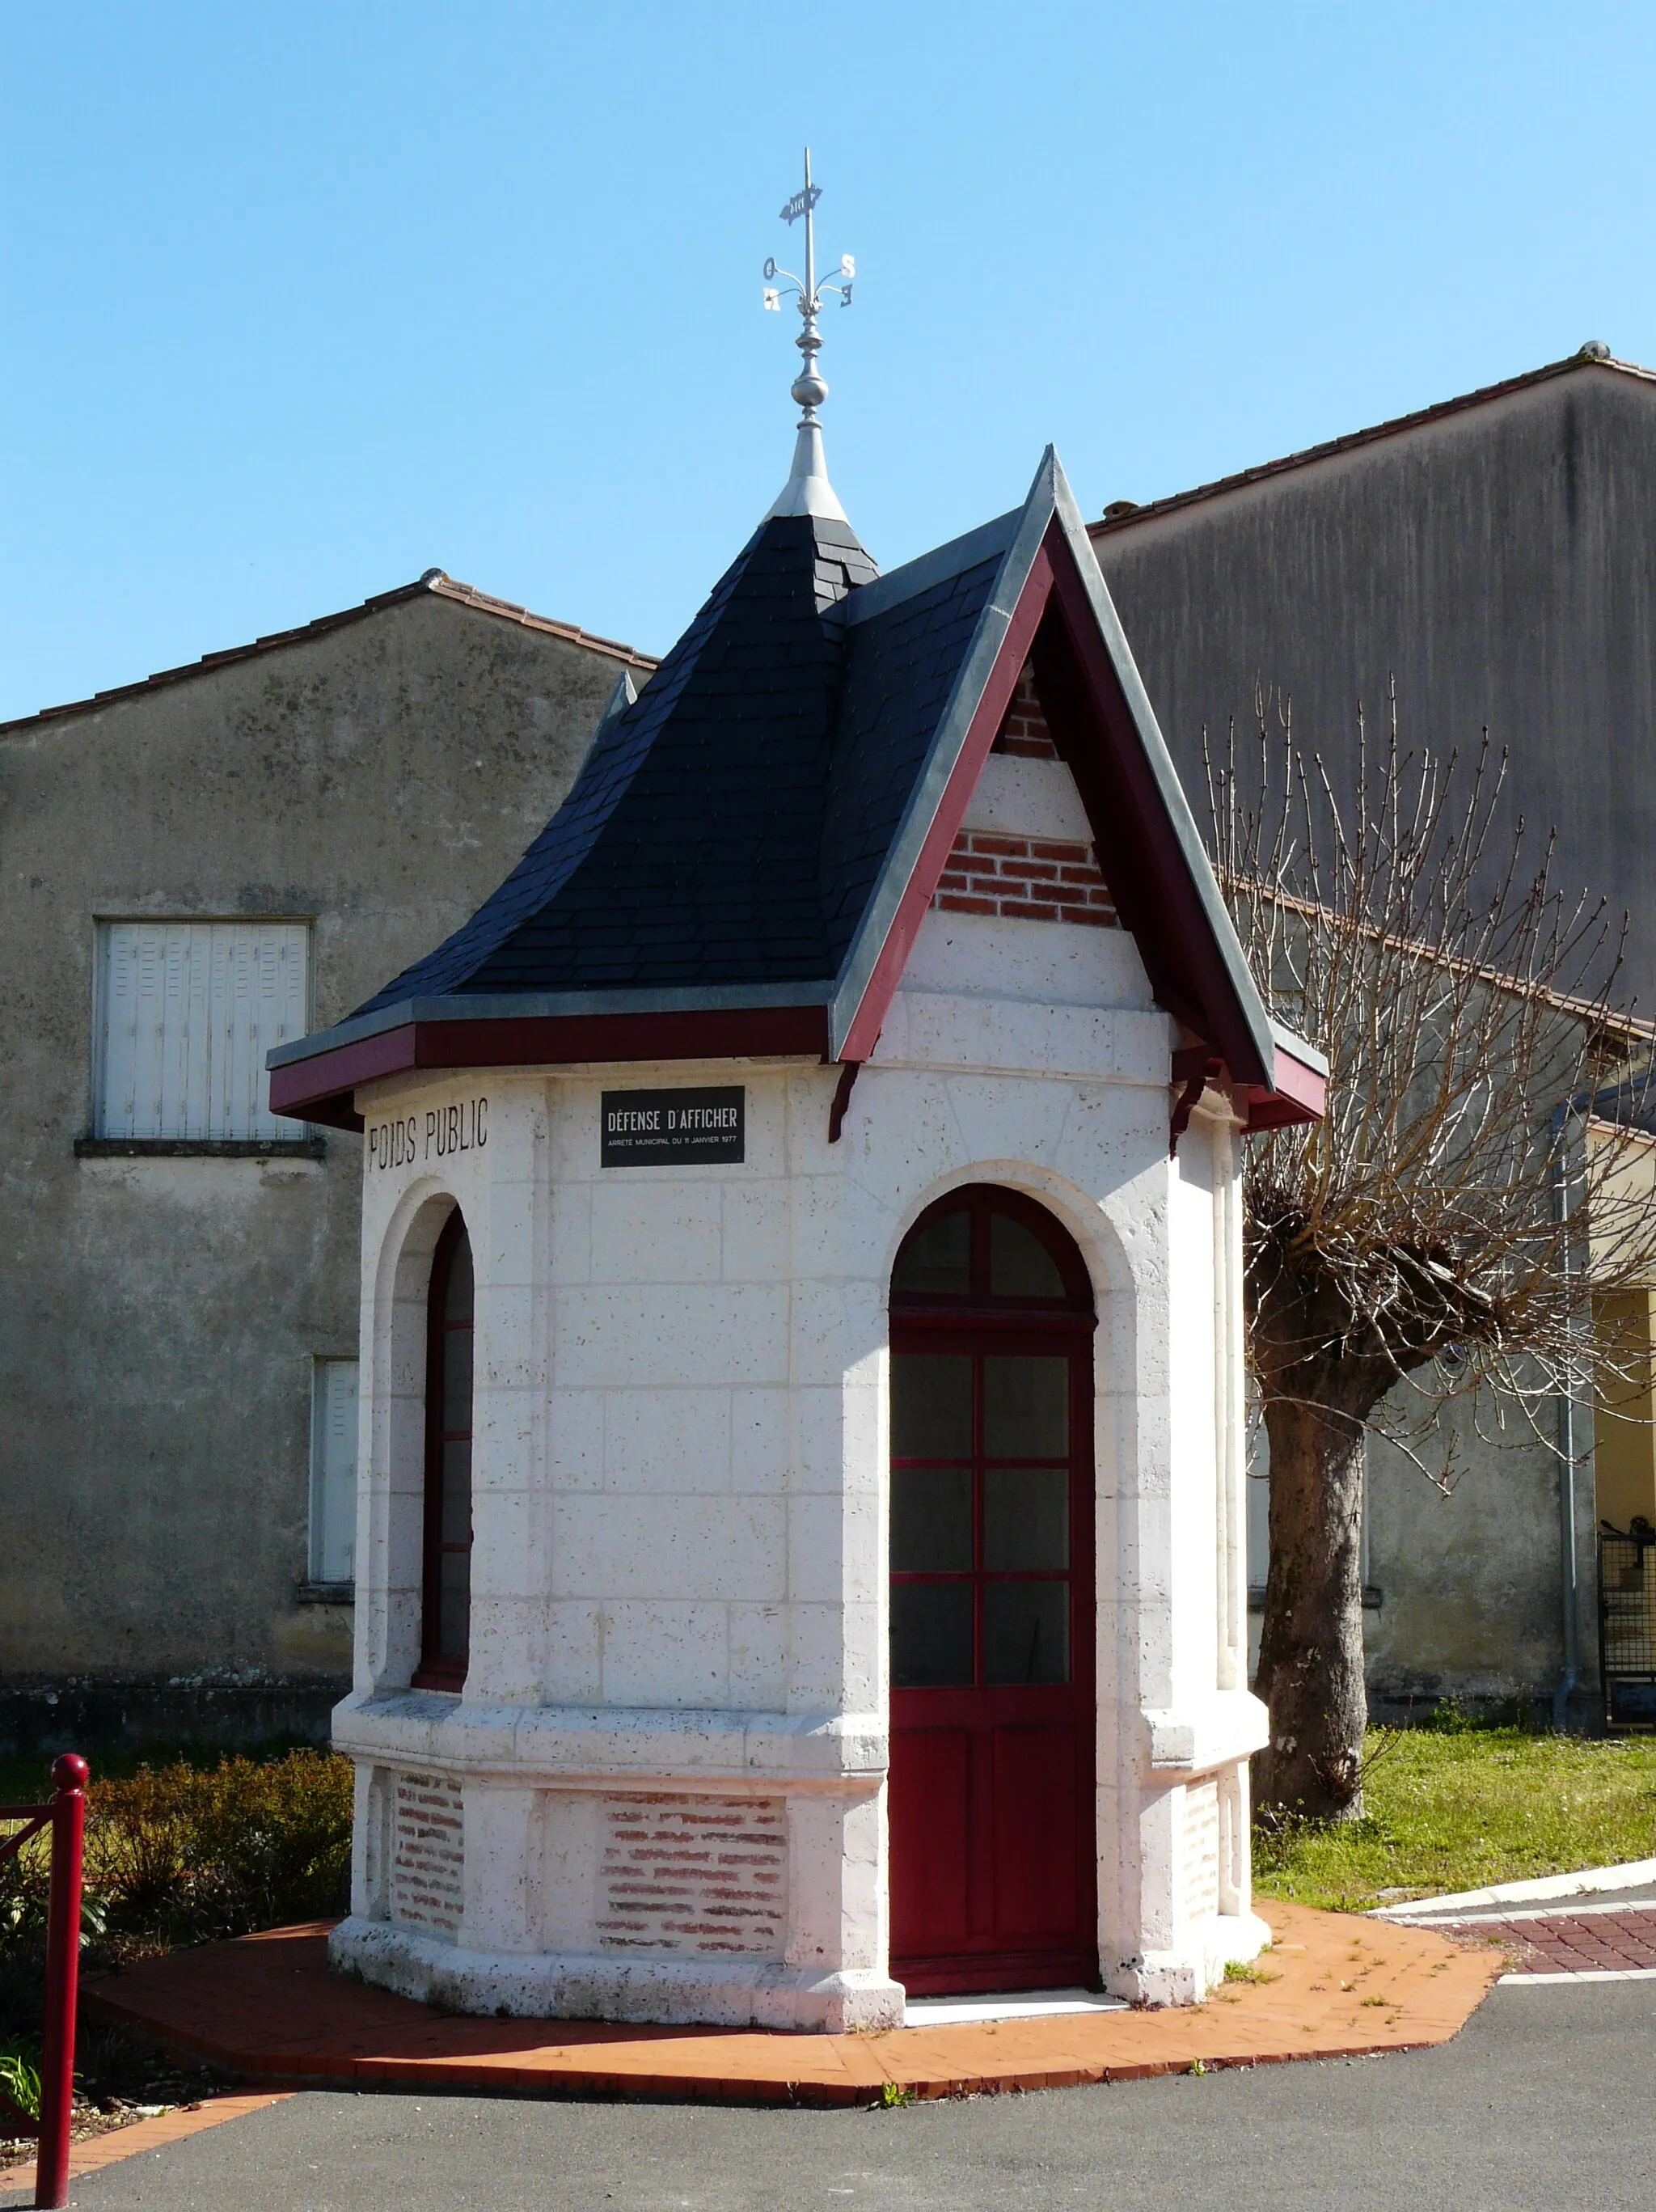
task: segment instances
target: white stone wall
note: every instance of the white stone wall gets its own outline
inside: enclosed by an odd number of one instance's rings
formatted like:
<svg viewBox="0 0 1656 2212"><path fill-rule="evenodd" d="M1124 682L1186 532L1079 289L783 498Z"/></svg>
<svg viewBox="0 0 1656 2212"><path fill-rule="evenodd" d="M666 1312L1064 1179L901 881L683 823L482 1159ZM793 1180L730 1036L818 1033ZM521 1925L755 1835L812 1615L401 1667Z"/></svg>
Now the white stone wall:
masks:
<svg viewBox="0 0 1656 2212"><path fill-rule="evenodd" d="M1246 1756L1264 1736L1244 1668L1237 1142L1225 1100L1210 1096L1168 1159L1169 1053L1176 1040L1125 931L928 914L875 1054L858 1077L839 1144L827 1141L835 1068L756 1062L400 1079L362 1096L370 1124L411 1124L412 1141L369 1150L364 1204L363 1396L356 1686L335 1728L364 1773L354 1912L335 1948L382 1981L470 2006L834 2027L900 2019L902 1995L888 1976L883 1783L886 1765L887 1292L896 1248L923 1207L964 1182L1002 1182L1049 1206L1078 1242L1096 1296L1098 1824L1101 1960L1111 1986L1158 2000L1191 1998L1264 1937L1246 1894ZM477 1277L472 1659L461 1698L410 1692L418 1633L425 1283L435 1237L457 1201L470 1230ZM601 1091L703 1082L745 1085L746 1158L739 1165L600 1167ZM464 1785L464 1906L448 1942L411 1919L382 1871L385 1791L411 1773ZM684 1837L697 1822L747 1840L750 1865L695 1869ZM666 1854L659 1897L618 1889L628 1835ZM438 1142L454 1127L487 1133L465 1147ZM1046 764L1016 762L1009 789Z"/></svg>

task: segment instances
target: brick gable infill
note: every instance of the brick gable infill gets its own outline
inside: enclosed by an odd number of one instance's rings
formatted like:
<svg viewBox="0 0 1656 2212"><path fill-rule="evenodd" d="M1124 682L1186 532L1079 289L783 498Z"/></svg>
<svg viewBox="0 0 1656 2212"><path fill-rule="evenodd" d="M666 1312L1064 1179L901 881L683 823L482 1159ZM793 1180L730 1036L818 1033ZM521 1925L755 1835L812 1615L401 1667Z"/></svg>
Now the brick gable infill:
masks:
<svg viewBox="0 0 1656 2212"><path fill-rule="evenodd" d="M1020 837L996 832L967 830L957 836L931 904L941 911L1106 927L1119 927L1117 914L1090 845Z"/></svg>
<svg viewBox="0 0 1656 2212"><path fill-rule="evenodd" d="M931 904L939 911L1114 928L1120 923L1091 844L1019 836L1010 832L963 830L957 836ZM1056 761L1059 757L1026 665L992 750L1004 755Z"/></svg>

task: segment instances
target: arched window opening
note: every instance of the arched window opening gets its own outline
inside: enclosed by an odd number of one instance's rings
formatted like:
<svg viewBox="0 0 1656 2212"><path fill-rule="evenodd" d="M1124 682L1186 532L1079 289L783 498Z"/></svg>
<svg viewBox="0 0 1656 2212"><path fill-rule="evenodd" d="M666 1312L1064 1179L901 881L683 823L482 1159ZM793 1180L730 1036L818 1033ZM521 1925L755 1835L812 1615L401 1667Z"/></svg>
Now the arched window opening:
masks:
<svg viewBox="0 0 1656 2212"><path fill-rule="evenodd" d="M428 1293L422 1660L413 1679L416 1686L458 1691L463 1686L468 1668L472 1533L471 1450L472 1447L474 1284L471 1251L463 1218L456 1210L443 1231L434 1252Z"/></svg>
<svg viewBox="0 0 1656 2212"><path fill-rule="evenodd" d="M1041 1206L1010 1190L977 1185L949 1195L919 1218L899 1251L892 1274L890 1590L892 1936L894 1969L914 1992L1052 1985L1096 1978L1092 1785L1094 1571L1091 1430L1094 1305L1087 1270L1073 1240Z"/></svg>
<svg viewBox="0 0 1656 2212"><path fill-rule="evenodd" d="M1085 1455L1093 1309L1089 1285L1075 1246L1051 1216L1016 1194L979 1186L942 1200L917 1222L899 1254L892 1279L891 1659L893 1688L1067 1682L1071 1673L1075 1468Z"/></svg>

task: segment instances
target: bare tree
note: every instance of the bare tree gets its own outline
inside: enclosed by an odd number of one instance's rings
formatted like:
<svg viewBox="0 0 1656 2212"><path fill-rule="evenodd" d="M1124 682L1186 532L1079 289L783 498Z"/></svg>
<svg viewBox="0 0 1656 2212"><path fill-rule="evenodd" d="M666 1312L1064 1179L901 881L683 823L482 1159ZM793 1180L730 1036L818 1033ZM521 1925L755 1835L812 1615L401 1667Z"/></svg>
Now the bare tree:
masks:
<svg viewBox="0 0 1656 2212"><path fill-rule="evenodd" d="M1522 867L1523 827L1496 829L1506 763L1485 742L1472 764L1399 753L1394 703L1387 739L1371 759L1366 739L1349 797L1260 702L1259 773L1243 798L1234 756L1209 763L1215 862L1245 949L1277 1018L1323 1048L1331 1060L1327 1119L1253 1141L1245 1202L1249 1355L1270 1443L1270 1565L1257 1688L1271 1710L1271 1740L1259 1765L1261 1803L1324 1819L1359 1814L1366 1706L1359 1568L1363 1437L1379 1428L1446 1488L1453 1474L1441 1415L1448 1400L1471 1393L1496 1422L1542 1433L1545 1402L1590 1389L1592 1365L1618 1355L1591 1338L1592 1299L1656 1279L1656 1214L1636 1156L1647 1153L1653 1030L1613 1003L1622 945L1603 908L1560 897L1550 884L1551 839L1533 875Z"/></svg>

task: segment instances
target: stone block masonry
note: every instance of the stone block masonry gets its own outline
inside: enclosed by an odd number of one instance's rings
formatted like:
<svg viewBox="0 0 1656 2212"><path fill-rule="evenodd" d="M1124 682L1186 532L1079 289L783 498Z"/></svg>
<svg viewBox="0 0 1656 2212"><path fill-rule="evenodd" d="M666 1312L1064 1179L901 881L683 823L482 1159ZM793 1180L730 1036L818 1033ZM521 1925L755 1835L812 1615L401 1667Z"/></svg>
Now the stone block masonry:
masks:
<svg viewBox="0 0 1656 2212"><path fill-rule="evenodd" d="M648 1796L606 1799L601 1881L604 1902L597 1929L601 1947L675 1954L781 1957L786 1942L787 1853L786 1808L782 1801Z"/></svg>
<svg viewBox="0 0 1656 2212"><path fill-rule="evenodd" d="M436 1776L402 1772L396 1778L392 1857L393 1917L400 1922L452 1940L458 1933L461 1914L464 1863L464 1820L460 1786Z"/></svg>

